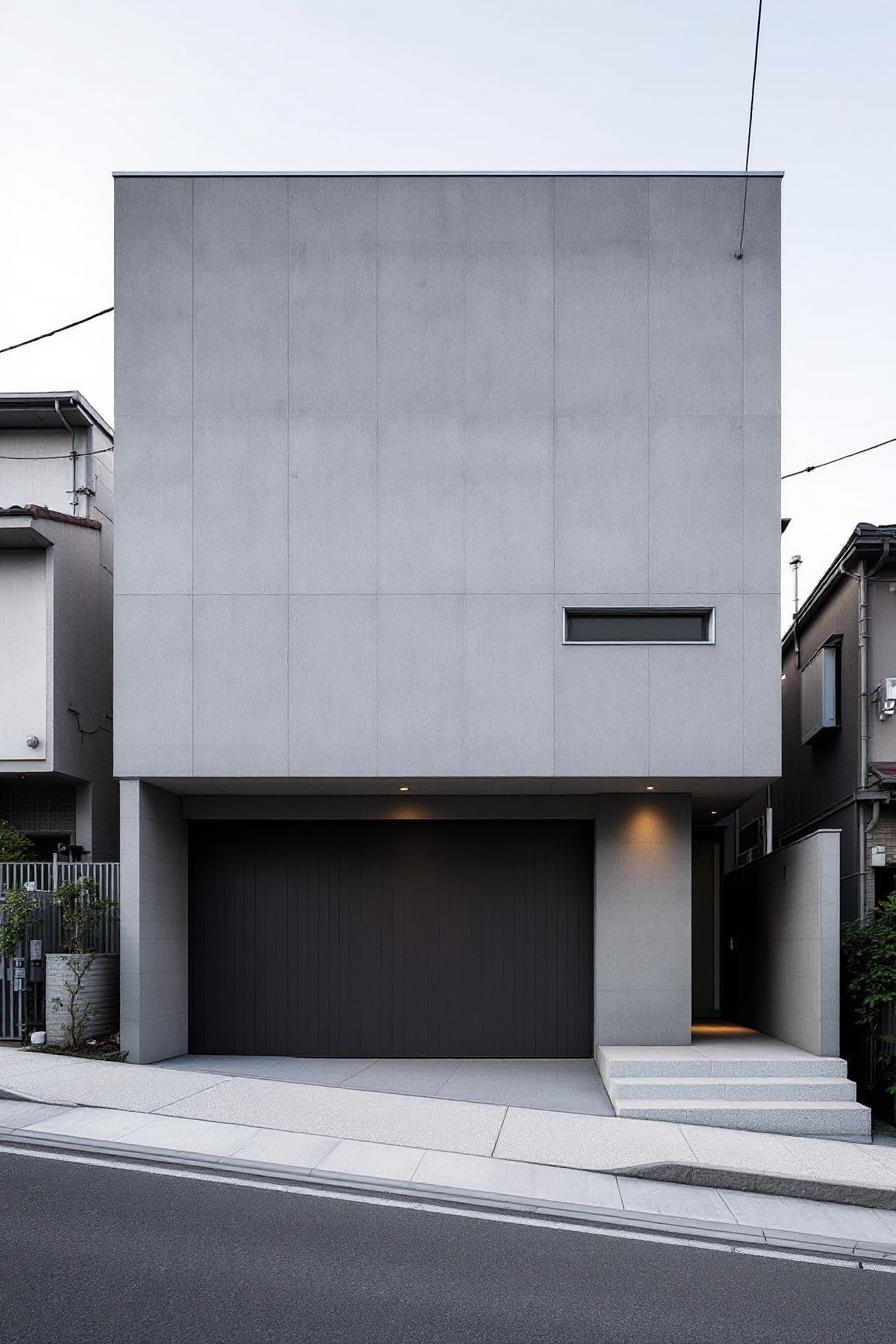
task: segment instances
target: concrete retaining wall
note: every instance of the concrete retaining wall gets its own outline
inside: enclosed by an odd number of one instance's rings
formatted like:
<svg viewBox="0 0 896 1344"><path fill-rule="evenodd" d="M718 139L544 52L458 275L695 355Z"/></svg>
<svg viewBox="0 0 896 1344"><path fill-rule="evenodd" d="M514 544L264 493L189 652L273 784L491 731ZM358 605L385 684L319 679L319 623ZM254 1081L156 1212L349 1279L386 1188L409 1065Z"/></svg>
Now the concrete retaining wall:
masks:
<svg viewBox="0 0 896 1344"><path fill-rule="evenodd" d="M840 882L839 831L819 831L725 877L725 939L727 950L726 1000L734 1020L818 1055L839 1055L839 886Z"/></svg>

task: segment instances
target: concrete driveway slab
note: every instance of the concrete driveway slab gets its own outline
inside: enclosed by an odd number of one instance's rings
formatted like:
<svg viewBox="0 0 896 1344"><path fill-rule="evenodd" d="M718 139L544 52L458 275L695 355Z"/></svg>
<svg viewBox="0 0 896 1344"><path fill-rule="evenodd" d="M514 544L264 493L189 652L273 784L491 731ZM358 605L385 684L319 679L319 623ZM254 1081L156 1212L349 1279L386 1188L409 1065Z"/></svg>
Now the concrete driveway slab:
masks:
<svg viewBox="0 0 896 1344"><path fill-rule="evenodd" d="M41 1103L35 1103L12 1100L0 1100L0 1129L15 1130L24 1126L55 1117L76 1113L69 1108Z"/></svg>
<svg viewBox="0 0 896 1344"><path fill-rule="evenodd" d="M566 1060L536 1059L532 1060L467 1060L459 1062L451 1076L438 1091L439 1097L485 1102L528 1108L612 1116L614 1112L597 1067L591 1060Z"/></svg>
<svg viewBox="0 0 896 1344"><path fill-rule="evenodd" d="M528 1160L551 1165L610 1171L659 1162L693 1163L693 1155L677 1126L651 1121L626 1121L612 1118L510 1108L493 1155L514 1160Z"/></svg>
<svg viewBox="0 0 896 1344"><path fill-rule="evenodd" d="M258 1130L252 1138L235 1150L231 1157L232 1163L243 1163L248 1166L268 1165L275 1169L287 1169L293 1172L308 1173L334 1149L339 1141L328 1137L270 1130Z"/></svg>
<svg viewBox="0 0 896 1344"><path fill-rule="evenodd" d="M885 1242L892 1236L886 1220L875 1210L802 1199L727 1191L721 1192L721 1197L739 1223L795 1233L805 1233L847 1240Z"/></svg>
<svg viewBox="0 0 896 1344"><path fill-rule="evenodd" d="M404 1095L432 1096L437 1095L449 1095L440 1090L451 1080L461 1066L459 1060L420 1059L384 1060L369 1061L337 1086ZM487 1099L470 1097L460 1099L481 1100Z"/></svg>
<svg viewBox="0 0 896 1344"><path fill-rule="evenodd" d="M449 1153L427 1152L414 1175L413 1183L514 1199L555 1201L580 1207L618 1209L623 1207L615 1177L590 1172L576 1171L530 1163Z"/></svg>
<svg viewBox="0 0 896 1344"><path fill-rule="evenodd" d="M11 1091L13 1082L27 1099L63 1104L87 1105L116 1109L151 1111L214 1085L215 1079L208 1074L158 1070L154 1067L68 1058L54 1058L52 1065L32 1072L25 1078L7 1079L6 1085Z"/></svg>
<svg viewBox="0 0 896 1344"><path fill-rule="evenodd" d="M410 1181L423 1156L423 1150L417 1148L350 1140L342 1140L315 1166L315 1172L341 1174L385 1181Z"/></svg>
<svg viewBox="0 0 896 1344"><path fill-rule="evenodd" d="M126 1146L130 1146L166 1151L176 1155L183 1153L217 1156L230 1156L256 1136L257 1130L247 1126L206 1122L185 1121L175 1117L153 1116L150 1120L125 1136Z"/></svg>
<svg viewBox="0 0 896 1344"><path fill-rule="evenodd" d="M707 1187L671 1184L652 1180L620 1176L616 1178L623 1206L626 1210L634 1212L682 1217L711 1222L732 1223L736 1221L735 1216L722 1199L718 1191Z"/></svg>
<svg viewBox="0 0 896 1344"><path fill-rule="evenodd" d="M227 1079L201 1093L159 1108L166 1114L223 1120L232 1123L423 1148L430 1147L490 1155L506 1111L501 1107L362 1091L240 1079Z"/></svg>
<svg viewBox="0 0 896 1344"><path fill-rule="evenodd" d="M31 1123L26 1121L28 1134L68 1136L103 1142L115 1140L145 1125L148 1117L145 1113L90 1107L79 1107Z"/></svg>

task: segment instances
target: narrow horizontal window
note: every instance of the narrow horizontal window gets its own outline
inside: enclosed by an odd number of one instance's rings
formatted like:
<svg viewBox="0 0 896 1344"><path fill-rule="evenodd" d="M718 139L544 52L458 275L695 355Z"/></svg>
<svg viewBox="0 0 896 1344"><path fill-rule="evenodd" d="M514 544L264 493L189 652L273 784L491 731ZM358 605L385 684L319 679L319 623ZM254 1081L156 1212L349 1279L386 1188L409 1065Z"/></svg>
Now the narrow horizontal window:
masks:
<svg viewBox="0 0 896 1344"><path fill-rule="evenodd" d="M618 608L566 608L565 613L565 642L570 643L708 643L713 641L713 609L647 608L632 609Z"/></svg>

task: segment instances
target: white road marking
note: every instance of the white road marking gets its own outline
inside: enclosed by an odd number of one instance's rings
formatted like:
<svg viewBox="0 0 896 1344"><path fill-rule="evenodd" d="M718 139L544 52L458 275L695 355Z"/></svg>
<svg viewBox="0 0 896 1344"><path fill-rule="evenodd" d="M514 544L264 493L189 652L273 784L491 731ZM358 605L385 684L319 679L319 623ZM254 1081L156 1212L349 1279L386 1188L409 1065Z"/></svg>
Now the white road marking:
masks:
<svg viewBox="0 0 896 1344"><path fill-rule="evenodd" d="M531 1215L492 1211L306 1185L236 1176L230 1174L180 1169L118 1159L2 1145L0 1152L45 1160L131 1171L194 1181L228 1185L265 1191L414 1211L618 1239L641 1241L694 1249L853 1269L866 1269L896 1274L896 1265L861 1259L860 1254L853 1258L835 1258L821 1251L816 1255L742 1243L715 1242L670 1234L652 1233Z"/></svg>

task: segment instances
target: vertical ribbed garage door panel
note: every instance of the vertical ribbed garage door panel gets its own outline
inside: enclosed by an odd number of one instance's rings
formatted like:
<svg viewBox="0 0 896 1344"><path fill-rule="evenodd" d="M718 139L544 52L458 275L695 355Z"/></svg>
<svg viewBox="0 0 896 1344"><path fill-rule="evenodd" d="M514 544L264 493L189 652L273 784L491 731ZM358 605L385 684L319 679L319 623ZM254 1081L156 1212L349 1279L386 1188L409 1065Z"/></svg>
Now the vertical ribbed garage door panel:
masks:
<svg viewBox="0 0 896 1344"><path fill-rule="evenodd" d="M190 1049L196 1052L362 1057L586 1057L592 1049L592 827L584 822L329 822L193 823L190 836Z"/></svg>

